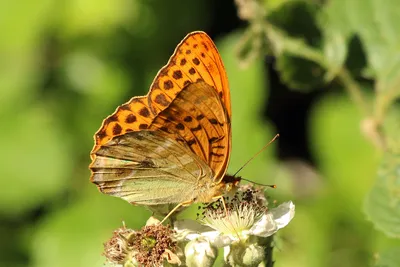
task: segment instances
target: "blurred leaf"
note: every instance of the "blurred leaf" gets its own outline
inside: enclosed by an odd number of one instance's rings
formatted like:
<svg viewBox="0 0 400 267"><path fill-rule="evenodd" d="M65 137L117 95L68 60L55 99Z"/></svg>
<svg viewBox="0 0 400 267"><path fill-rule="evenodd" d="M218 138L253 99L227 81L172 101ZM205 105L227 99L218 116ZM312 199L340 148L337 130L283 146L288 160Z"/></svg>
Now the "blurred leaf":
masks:
<svg viewBox="0 0 400 267"><path fill-rule="evenodd" d="M373 222L376 227L390 237L400 238L400 159L400 155L388 152L384 157L381 163L381 165L378 171L378 175L376 183L367 197L365 202L364 209L369 219Z"/></svg>
<svg viewBox="0 0 400 267"><path fill-rule="evenodd" d="M329 82L335 78L342 68L342 67L345 62L347 54L347 47L346 38L337 31L333 29L325 29L324 34L323 55L324 53L325 60L327 67L327 71L324 78L326 82Z"/></svg>
<svg viewBox="0 0 400 267"><path fill-rule="evenodd" d="M342 208L349 211L355 210L359 211L365 195L372 185L377 167L379 157L376 153L373 146L363 136L360 130L360 124L361 116L356 107L345 95L327 95L314 107L311 113L310 126L311 135L310 139L310 143L313 155L323 175L329 180L330 186L333 186L342 195L346 196L346 204Z"/></svg>
<svg viewBox="0 0 400 267"><path fill-rule="evenodd" d="M400 41L400 27L398 20L400 13L400 7L397 0L393 0L382 2L370 0L366 1L362 0L356 1L348 1L347 7L356 10L360 12L354 12L350 15L348 12L342 12L352 17L351 20L352 24L346 26L353 28L356 33L359 34L367 53L369 65L374 71L380 83L379 90L385 90L389 89L387 85L391 84L395 79L399 79L400 71L399 65L400 63L399 45Z"/></svg>
<svg viewBox="0 0 400 267"><path fill-rule="evenodd" d="M319 15L319 23L321 28L324 32L331 31L338 35L342 36L339 38L347 39L353 32L352 26L350 27L352 20L353 13L349 14L348 12L343 12L350 9L350 5L349 1L344 1L338 0L336 1L330 1L326 3L323 7L322 11Z"/></svg>
<svg viewBox="0 0 400 267"><path fill-rule="evenodd" d="M27 51L31 51L37 48L36 46L40 36L44 32L45 26L48 26L51 21L50 16L53 5L53 1L47 0L39 0L34 2L27 0L22 0L18 1L0 1L0 27L2 38L0 38L0 54L2 58L0 63L9 62L10 56L16 56L20 57Z"/></svg>
<svg viewBox="0 0 400 267"><path fill-rule="evenodd" d="M400 247L395 247L391 248L381 252L377 255L377 259L374 265L374 267L396 267L400 266Z"/></svg>
<svg viewBox="0 0 400 267"><path fill-rule="evenodd" d="M36 69L34 56L30 53L25 53L22 58L17 57L13 57L8 64L8 62L0 62L0 113L4 110L10 109L14 107L16 103L23 101L29 102L34 98L37 88L35 87L38 73Z"/></svg>
<svg viewBox="0 0 400 267"><path fill-rule="evenodd" d="M377 234L370 223L365 220L365 214L361 211L365 195L373 184L374 177L380 157L372 145L362 134L360 130L360 124L361 116L355 105L345 95L329 94L321 98L311 111L310 118L310 144L312 156L319 171L325 182L325 189L320 193L324 198L325 202L315 201L308 205L314 208L314 219L322 224L326 223L330 225L328 232L331 236L324 241L329 244L330 258L329 263L333 266L367 266L369 259L365 255L369 254L372 247L376 246L375 239ZM322 264L314 266L324 266L329 264Z"/></svg>
<svg viewBox="0 0 400 267"><path fill-rule="evenodd" d="M300 0L263 0L263 3L266 9L268 10L272 10L280 8L283 5L287 4L289 2L297 2ZM306 1L308 0L304 0Z"/></svg>
<svg viewBox="0 0 400 267"><path fill-rule="evenodd" d="M277 58L276 67L280 73L281 78L284 83L289 87L294 90L306 92L315 89L324 84L324 78L326 71L320 66L316 63L300 57L292 56L289 54L285 53Z"/></svg>
<svg viewBox="0 0 400 267"><path fill-rule="evenodd" d="M0 30L1 34L0 43L0 105L1 109L5 109L14 107L15 103L21 102L21 100L29 102L38 88L36 86L40 76L41 67L39 57L41 37L50 21L49 17L52 9L52 1L46 0L39 0L34 2L27 0L19 1L0 1Z"/></svg>
<svg viewBox="0 0 400 267"><path fill-rule="evenodd" d="M320 31L317 26L316 15L318 10L316 5L309 1L287 1L278 8L269 13L267 17L268 22L272 24L293 38L300 38L305 41L306 44L314 47L318 47L321 41L321 35Z"/></svg>
<svg viewBox="0 0 400 267"><path fill-rule="evenodd" d="M104 195L99 192L94 185L87 185L91 187L86 191L85 198L79 199L72 205L50 215L42 221L34 234L31 246L33 261L35 267L71 267L102 266L106 259L101 255L103 251L103 243L107 241L111 237L114 230L122 226L123 220L128 228L138 229L144 225L146 220L150 214L144 207L135 207L120 199Z"/></svg>
<svg viewBox="0 0 400 267"><path fill-rule="evenodd" d="M267 24L266 29L271 46L271 49L277 58L277 69L281 72L281 76L285 83L292 87L292 89L310 90L315 86L323 83L323 73L326 71L320 67L325 65L325 61L322 52L307 45L305 41L300 38L292 38L279 29Z"/></svg>
<svg viewBox="0 0 400 267"><path fill-rule="evenodd" d="M316 19L317 7L309 2L297 1L290 1L282 5L277 9L270 13L267 18L271 25L266 25L268 34L268 38L272 45L277 61L276 66L284 83L292 89L304 91L308 91L316 88L324 83L325 70L320 66L322 58L322 53L312 47L319 47L321 40L321 34L317 26ZM333 49L326 49L331 52Z"/></svg>
<svg viewBox="0 0 400 267"><path fill-rule="evenodd" d="M279 232L275 238L276 245L274 251L274 259L276 259L274 266L279 267L295 266L296 267L314 267L327 266L329 257L332 250L328 235L332 230L332 215L333 210L327 201L327 197L313 199L310 201L301 203L297 200L296 205L296 214L292 222L286 227L284 232ZM323 217L321 212L323 208ZM287 255L290 250L290 256Z"/></svg>
<svg viewBox="0 0 400 267"><path fill-rule="evenodd" d="M0 207L3 213L7 213L10 215L18 215L49 200L51 197L55 197L63 191L69 174L72 167L72 159L69 155L67 146L69 141L61 133L57 132L57 123L51 120L53 119L46 109L39 105L32 107L26 106L21 108L17 102L12 110L4 110L0 113L5 131L0 131L0 137L3 141L1 158L2 166L0 169L0 186L5 189L0 196Z"/></svg>
<svg viewBox="0 0 400 267"><path fill-rule="evenodd" d="M400 129L400 103L393 104L388 110L383 124L382 131L385 133L387 145L390 150L396 153L400 153L400 135L399 137Z"/></svg>
<svg viewBox="0 0 400 267"><path fill-rule="evenodd" d="M250 27L243 33L238 41L236 48L235 46L235 51L237 55L238 60L239 60L238 64L244 69L248 67L255 60L261 56L268 50L268 46L265 41L264 34L263 32L256 29Z"/></svg>
<svg viewBox="0 0 400 267"><path fill-rule="evenodd" d="M110 0L72 0L65 4L62 9L57 9L59 24L59 31L66 37L78 36L88 34L103 35L107 35L117 27L123 25L127 26L130 19L139 27L143 26L148 27L149 20L143 19L140 24L138 22L141 15L148 14L142 7L140 1Z"/></svg>
<svg viewBox="0 0 400 267"><path fill-rule="evenodd" d="M400 53L398 53L400 40L400 27L398 20L400 13L400 7L397 0L393 0L382 2L371 0L342 1L331 1L325 10L329 17L329 25L345 38L352 34L357 34L360 38L367 54L369 66L377 78L377 87L378 91L385 91L396 90L396 95L400 94L399 86L400 82ZM345 11L356 11L358 12L342 12Z"/></svg>
<svg viewBox="0 0 400 267"><path fill-rule="evenodd" d="M132 94L136 94L140 91L137 85L136 75L130 75L123 69L119 66L101 59L98 55L94 54L87 50L84 50L66 55L63 64L63 84L68 86L71 91L64 92L62 106L60 103L60 92L53 90L48 94L52 94L52 104L57 111L64 119L66 127L70 129L71 121L79 127L75 130L81 134L76 134L77 142L83 145L82 135L86 137L85 141L90 142L87 147L91 146L93 141L92 137L101 125L102 120L113 113L118 105L122 104L131 98ZM75 106L72 111L66 107ZM131 87L137 89L132 93Z"/></svg>
<svg viewBox="0 0 400 267"><path fill-rule="evenodd" d="M400 137L399 139L400 126L399 113L400 109L400 105L394 105L388 111L381 131L385 133L385 138L387 149L387 151L382 160L378 170L375 184L367 196L364 203L364 210L368 217L378 229L384 232L387 236L400 238L400 152Z"/></svg>

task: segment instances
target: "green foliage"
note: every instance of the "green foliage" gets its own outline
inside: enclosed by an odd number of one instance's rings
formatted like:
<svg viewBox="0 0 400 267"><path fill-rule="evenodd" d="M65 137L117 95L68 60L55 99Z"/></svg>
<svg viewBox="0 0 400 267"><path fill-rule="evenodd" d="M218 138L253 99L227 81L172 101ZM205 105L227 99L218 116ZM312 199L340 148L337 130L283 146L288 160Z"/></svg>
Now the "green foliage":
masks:
<svg viewBox="0 0 400 267"><path fill-rule="evenodd" d="M336 96L325 97L314 111L311 122L311 144L322 175L329 179L328 192L336 196L335 201L342 204L340 211L355 215L352 220L361 221L367 219L359 212L363 201L365 213L374 226L390 237L399 238L400 212L399 178L398 171L400 164L398 159L400 120L398 109L393 112L393 103L399 98L400 64L399 42L400 30L397 21L400 11L397 1L328 1L324 6L307 1L270 1L265 1L265 13L258 11L259 1L253 1L253 13L247 11L245 18L251 23L246 33L247 39L267 39L271 47L264 52L276 56L276 66L282 82L292 89L306 92L320 89L320 87L341 84L348 93L353 103ZM367 77L372 83L364 84L359 81ZM356 246L362 250L362 245L369 241L365 240ZM322 266L327 264L321 261L315 266ZM343 266L344 262L338 261L339 265ZM314 266L309 262L304 266ZM379 169L376 164L381 161ZM385 155L380 159L381 154Z"/></svg>
<svg viewBox="0 0 400 267"><path fill-rule="evenodd" d="M272 44L272 52L277 58L277 66L283 82L293 89L310 90L318 89L318 85L322 84L322 80L313 79L311 73L315 73L316 77L324 76L325 83L335 80L344 85L356 105L362 112L362 116L358 121L364 120L364 134L375 144L387 150L391 150L388 140L388 133L381 129L387 117L387 111L399 95L400 68L399 63L400 55L398 46L400 33L400 28L396 22L400 10L395 1L380 3L373 1L331 1L326 5L316 9L315 5L302 1L290 1L284 3L272 11L266 18L260 17L257 25L263 25L265 36ZM352 62L347 61L349 42L354 36L358 36L365 50L367 60L362 73L374 81L374 94L372 98L366 97L362 87L346 66ZM323 41L319 41L318 30L302 30L302 24L295 28L292 13L298 15L299 22L304 18L304 14L312 14L318 18L318 28L322 34ZM386 224L381 222L378 216L369 216L373 222L381 227ZM400 200L399 194L394 194L391 202L395 203L393 209L398 209L397 204ZM373 190L368 202L372 201L377 193ZM343 127L344 121L342 120L337 123L337 127ZM313 22L311 18L307 26L313 28ZM391 169L395 170L399 164L394 163ZM300 63L302 61L314 63L308 65ZM397 180L393 178L391 187L395 185ZM310 34L303 35L298 33L307 32ZM367 212L371 215L371 210L367 208ZM336 109L343 108L337 104ZM297 57L297 61L289 60ZM386 175L384 175L386 180L390 180ZM386 232L392 232L388 228ZM315 37L310 39L310 35ZM339 114L340 110L335 110ZM392 189L397 192L397 188Z"/></svg>
<svg viewBox="0 0 400 267"><path fill-rule="evenodd" d="M389 236L397 238L400 238L400 182L400 175L399 170L400 162L400 158L398 154L391 153L387 153L383 159L378 171L378 177L375 184L366 199L364 209L370 220L374 222L377 228Z"/></svg>
<svg viewBox="0 0 400 267"><path fill-rule="evenodd" d="M393 267L398 266L398 264L400 261L400 247L395 247L381 252L377 255L377 259L374 265L374 267Z"/></svg>

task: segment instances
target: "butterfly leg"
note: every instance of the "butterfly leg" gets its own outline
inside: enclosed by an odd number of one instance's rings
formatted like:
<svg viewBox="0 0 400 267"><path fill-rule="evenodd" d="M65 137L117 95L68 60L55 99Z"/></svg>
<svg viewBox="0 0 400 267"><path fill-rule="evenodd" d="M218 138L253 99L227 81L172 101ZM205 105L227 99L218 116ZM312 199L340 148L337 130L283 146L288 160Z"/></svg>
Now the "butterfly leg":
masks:
<svg viewBox="0 0 400 267"><path fill-rule="evenodd" d="M217 198L221 200L219 201L221 201L225 211L226 215L227 218L229 214L228 213L227 206L226 208L226 203L223 196L220 196Z"/></svg>
<svg viewBox="0 0 400 267"><path fill-rule="evenodd" d="M186 206L192 203L192 201L189 202L186 202L180 203L171 210L164 218L160 223L161 224L165 222L167 218L168 219L178 208Z"/></svg>

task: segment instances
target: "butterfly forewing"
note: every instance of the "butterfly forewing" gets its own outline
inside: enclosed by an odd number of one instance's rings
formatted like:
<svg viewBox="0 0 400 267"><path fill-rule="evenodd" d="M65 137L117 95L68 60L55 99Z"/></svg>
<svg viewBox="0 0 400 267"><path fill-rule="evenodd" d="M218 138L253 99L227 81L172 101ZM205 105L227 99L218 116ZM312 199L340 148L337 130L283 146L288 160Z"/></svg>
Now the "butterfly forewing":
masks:
<svg viewBox="0 0 400 267"><path fill-rule="evenodd" d="M186 36L177 47L168 64L161 69L154 80L149 95L149 104L156 114L163 110L170 101L175 98L176 94L189 84L202 80L208 84L216 90L221 98L225 108L229 116L231 115L230 98L229 86L226 73L220 56L212 40L203 32L193 32Z"/></svg>
<svg viewBox="0 0 400 267"><path fill-rule="evenodd" d="M158 113L167 108L172 101L181 90L188 85L201 79L214 88L222 99L223 106L229 117L231 116L230 95L227 77L221 58L213 42L207 34L203 32L192 32L185 37L177 47L167 64L158 72L152 84L148 95L141 97L135 97L126 103L117 108L115 112L104 120L102 125L95 135L95 146L93 147L92 154L97 149L115 136L119 136L132 131L138 131L146 129Z"/></svg>
<svg viewBox="0 0 400 267"><path fill-rule="evenodd" d="M225 173L229 159L230 147L230 125L229 118L217 93L214 89L204 82L197 82L186 87L179 93L169 107L159 114L149 128L156 130L160 129L166 132L177 141L188 146L192 151L211 167L214 173L214 182L219 181Z"/></svg>

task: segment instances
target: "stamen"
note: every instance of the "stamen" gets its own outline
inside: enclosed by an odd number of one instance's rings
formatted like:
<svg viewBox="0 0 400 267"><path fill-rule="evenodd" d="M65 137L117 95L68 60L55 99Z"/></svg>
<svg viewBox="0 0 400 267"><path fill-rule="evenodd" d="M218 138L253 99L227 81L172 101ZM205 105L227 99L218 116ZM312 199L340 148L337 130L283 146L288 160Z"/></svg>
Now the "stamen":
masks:
<svg viewBox="0 0 400 267"><path fill-rule="evenodd" d="M245 185L242 189L237 191L234 196L230 198L226 197L223 198L226 204L226 212L221 198L216 201L203 207L203 216L201 219L205 224L225 234L234 234L241 231L250 229L253 224L260 219L267 210L265 198L260 191Z"/></svg>

